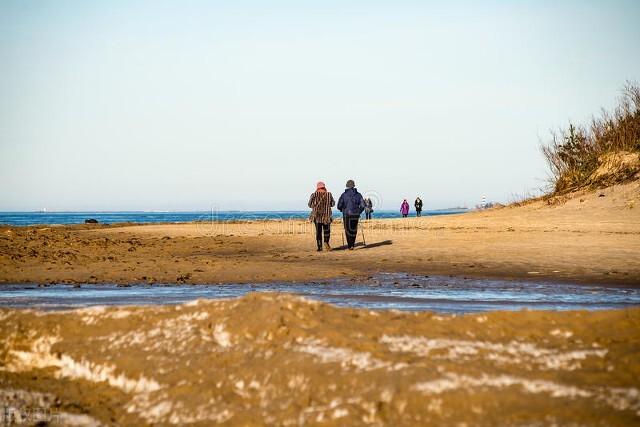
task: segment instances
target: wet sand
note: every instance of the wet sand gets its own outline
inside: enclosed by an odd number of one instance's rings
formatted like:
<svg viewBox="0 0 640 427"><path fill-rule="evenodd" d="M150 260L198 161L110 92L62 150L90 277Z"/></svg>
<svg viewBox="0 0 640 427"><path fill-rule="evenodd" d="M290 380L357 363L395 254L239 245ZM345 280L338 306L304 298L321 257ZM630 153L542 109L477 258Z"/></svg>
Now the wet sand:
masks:
<svg viewBox="0 0 640 427"><path fill-rule="evenodd" d="M99 422L112 425L292 425L631 425L640 422L640 309L593 312L496 312L459 316L340 308L283 294L253 293L239 299L195 302L174 306L88 308L65 312L41 312L0 309L0 395L46 405L50 413L81 414L86 425Z"/></svg>
<svg viewBox="0 0 640 427"><path fill-rule="evenodd" d="M0 227L0 283L226 283L321 280L339 277L364 278L379 272L407 272L416 274L545 280L607 284L640 283L640 183L636 182L592 193L578 194L567 200L538 201L519 207L510 207L460 215L369 221L363 225L367 246L360 246L354 251L340 250L342 229L339 221L334 222L332 238L333 251L317 253L311 224L301 220L233 223L211 223L105 226Z"/></svg>
<svg viewBox="0 0 640 427"><path fill-rule="evenodd" d="M218 299L240 297L250 292L280 292L293 294L343 307L380 310L428 311L459 314L489 311L548 310L606 310L640 307L640 287L631 285L605 286L515 280L475 279L445 276L423 276L395 273L383 273L364 281L354 281L347 279L335 279L318 282L280 283L276 282L264 283L212 285L203 284L195 286L187 284L153 285L136 284L124 286L105 284L84 284L80 286L68 284L47 285L23 284L5 284L0 293L0 307L48 310L66 310L94 306L174 304L185 303L198 299Z"/></svg>

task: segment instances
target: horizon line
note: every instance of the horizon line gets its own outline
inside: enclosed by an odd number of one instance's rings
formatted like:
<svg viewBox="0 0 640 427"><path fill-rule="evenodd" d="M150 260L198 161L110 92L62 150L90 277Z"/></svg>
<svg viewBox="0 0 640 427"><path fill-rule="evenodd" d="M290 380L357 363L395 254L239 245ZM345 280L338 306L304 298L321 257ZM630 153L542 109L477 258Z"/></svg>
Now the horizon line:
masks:
<svg viewBox="0 0 640 427"><path fill-rule="evenodd" d="M49 211L37 210L0 210L0 214L34 213L35 214L64 213L205 213L213 211L211 210L53 210ZM270 212L274 213L285 212L308 213L309 209L301 210L279 210L257 209L251 210L218 210L213 212L223 212L227 213L244 212ZM457 207L438 208L430 209L424 209L423 211L464 210L471 209L468 207L463 207L459 206ZM373 212L396 212L396 209L380 209Z"/></svg>

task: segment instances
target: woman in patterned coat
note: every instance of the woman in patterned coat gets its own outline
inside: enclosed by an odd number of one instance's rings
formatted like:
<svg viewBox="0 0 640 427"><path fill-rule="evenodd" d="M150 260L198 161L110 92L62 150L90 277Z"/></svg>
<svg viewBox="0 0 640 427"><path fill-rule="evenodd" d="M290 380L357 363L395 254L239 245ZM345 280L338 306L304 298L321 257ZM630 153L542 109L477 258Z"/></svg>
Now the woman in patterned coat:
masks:
<svg viewBox="0 0 640 427"><path fill-rule="evenodd" d="M329 244L330 238L330 225L332 221L332 208L335 204L334 198L330 192L328 192L323 182L318 182L316 191L311 194L308 205L312 210L310 215L310 219L315 225L316 231L317 251L322 251L323 235L324 237L324 246L327 251L331 249Z"/></svg>

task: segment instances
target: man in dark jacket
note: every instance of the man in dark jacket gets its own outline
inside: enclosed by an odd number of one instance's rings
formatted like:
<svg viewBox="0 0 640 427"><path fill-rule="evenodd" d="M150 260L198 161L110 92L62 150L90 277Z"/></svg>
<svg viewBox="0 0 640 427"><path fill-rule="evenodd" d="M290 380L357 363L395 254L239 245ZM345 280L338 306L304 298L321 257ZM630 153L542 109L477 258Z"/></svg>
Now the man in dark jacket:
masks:
<svg viewBox="0 0 640 427"><path fill-rule="evenodd" d="M354 180L348 180L346 184L346 189L339 199L337 206L338 210L343 213L343 220L345 232L347 240L348 249L353 251L357 235L357 230L359 218L365 207L363 196L356 190Z"/></svg>
<svg viewBox="0 0 640 427"><path fill-rule="evenodd" d="M420 217L421 215L422 210L423 206L423 203L420 197L417 197L414 203L414 208L415 206L417 216Z"/></svg>

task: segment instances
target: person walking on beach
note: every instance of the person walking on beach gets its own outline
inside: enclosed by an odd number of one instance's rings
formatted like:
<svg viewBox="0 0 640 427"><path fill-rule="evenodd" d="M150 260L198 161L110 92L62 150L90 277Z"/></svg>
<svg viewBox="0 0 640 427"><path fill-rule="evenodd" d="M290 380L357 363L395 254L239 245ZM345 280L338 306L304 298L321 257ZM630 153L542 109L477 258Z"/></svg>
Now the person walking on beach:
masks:
<svg viewBox="0 0 640 427"><path fill-rule="evenodd" d="M418 218L419 216L420 218L422 210L423 206L423 203L420 197L417 197L414 203L414 206L416 210L416 214Z"/></svg>
<svg viewBox="0 0 640 427"><path fill-rule="evenodd" d="M363 196L356 190L354 180L348 180L346 184L346 188L342 195L340 196L337 207L339 211L343 213L343 221L347 242L348 249L353 250L355 246L359 218L365 207Z"/></svg>
<svg viewBox="0 0 640 427"><path fill-rule="evenodd" d="M365 208L364 207L365 216L366 220L371 220L372 218L372 214L374 211L372 202L370 198L366 198L365 200L364 198Z"/></svg>
<svg viewBox="0 0 640 427"><path fill-rule="evenodd" d="M317 183L315 192L311 194L308 205L312 210L310 215L310 219L315 225L317 247L317 251L322 251L323 236L324 238L324 247L328 252L331 248L329 243L330 241L330 225L333 219L332 216L332 208L335 204L335 202L331 192L328 192L324 183L321 181Z"/></svg>
<svg viewBox="0 0 640 427"><path fill-rule="evenodd" d="M406 199L404 199L401 205L400 211L401 213L403 218L405 218L408 216L409 210L409 205Z"/></svg>

